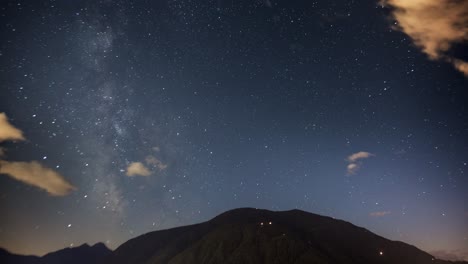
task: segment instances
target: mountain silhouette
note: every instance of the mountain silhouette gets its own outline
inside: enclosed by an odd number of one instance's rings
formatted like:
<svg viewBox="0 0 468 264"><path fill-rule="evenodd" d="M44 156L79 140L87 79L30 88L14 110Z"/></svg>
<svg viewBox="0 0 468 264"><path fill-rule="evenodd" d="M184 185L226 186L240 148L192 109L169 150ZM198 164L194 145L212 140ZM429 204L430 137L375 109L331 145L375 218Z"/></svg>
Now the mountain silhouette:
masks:
<svg viewBox="0 0 468 264"><path fill-rule="evenodd" d="M98 243L90 247L88 244L84 244L78 247L71 248L67 248L50 253L47 254L42 257L32 256L26 256L13 254L0 248L0 263L5 264L95 264L102 263L103 259L111 253L112 251L106 247L103 243Z"/></svg>
<svg viewBox="0 0 468 264"><path fill-rule="evenodd" d="M132 239L124 243L113 252L101 243L91 246L85 244L79 247L63 249L41 257L16 255L0 249L0 263L5 264L160 264L263 264L301 264L305 263L322 264L468 264L468 262L454 262L438 260L429 254L413 246L397 241L392 241L379 236L365 229L344 221L296 210L278 212L249 208L242 208L225 212L209 221L198 224L151 232Z"/></svg>
<svg viewBox="0 0 468 264"><path fill-rule="evenodd" d="M262 263L277 264L291 263L340 264L363 264L367 263L386 264L445 264L454 262L438 260L429 254L413 246L401 242L388 240L360 227L347 222L298 210L278 212L248 208L230 210L209 221L203 223L148 233L130 240L120 246L106 259L105 264L164 264L199 263L210 264L229 263L236 264Z"/></svg>

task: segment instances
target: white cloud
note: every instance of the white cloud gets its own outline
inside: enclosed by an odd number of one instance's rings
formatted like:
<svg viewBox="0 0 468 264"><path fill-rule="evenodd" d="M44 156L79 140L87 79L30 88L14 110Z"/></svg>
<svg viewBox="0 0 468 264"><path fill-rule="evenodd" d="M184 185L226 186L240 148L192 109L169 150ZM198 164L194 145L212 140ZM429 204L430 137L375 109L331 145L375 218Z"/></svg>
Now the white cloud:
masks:
<svg viewBox="0 0 468 264"><path fill-rule="evenodd" d="M392 8L392 16L398 22L394 28L407 34L422 51L427 54L430 59L439 60L444 60L454 65L461 72L468 76L468 69L467 62L456 58L448 54L448 52L454 44L466 42L468 38L468 1L463 0L459 1L435 0L381 0L381 4Z"/></svg>
<svg viewBox="0 0 468 264"><path fill-rule="evenodd" d="M356 173L359 169L361 167L357 164L353 163L349 164L348 163L347 170L348 174L352 175Z"/></svg>
<svg viewBox="0 0 468 264"><path fill-rule="evenodd" d="M0 142L8 140L14 140L12 141L19 140L25 140L24 135L23 137L23 132L15 127L9 123L8 118L5 113L0 113Z"/></svg>
<svg viewBox="0 0 468 264"><path fill-rule="evenodd" d="M347 171L348 175L352 175L357 173L357 172L360 168L362 164L362 162L360 162L360 160L369 158L370 157L375 156L374 154L367 152L363 151L359 151L361 152L354 153L347 157L347 159L346 159L349 163L347 166Z"/></svg>
<svg viewBox="0 0 468 264"><path fill-rule="evenodd" d="M129 176L147 176L151 175L151 172L149 170L143 163L139 162L131 162L127 168L126 175Z"/></svg>
<svg viewBox="0 0 468 264"><path fill-rule="evenodd" d="M53 196L64 196L77 189L71 184L61 175L57 172L49 168L45 167L36 161L26 162L13 162L0 160L0 174L4 174L9 176L14 179L46 191Z"/></svg>
<svg viewBox="0 0 468 264"><path fill-rule="evenodd" d="M374 154L367 152L362 151L355 153L349 156L348 156L347 160L352 163L353 163L359 160L359 159L363 159L368 158L374 156Z"/></svg>

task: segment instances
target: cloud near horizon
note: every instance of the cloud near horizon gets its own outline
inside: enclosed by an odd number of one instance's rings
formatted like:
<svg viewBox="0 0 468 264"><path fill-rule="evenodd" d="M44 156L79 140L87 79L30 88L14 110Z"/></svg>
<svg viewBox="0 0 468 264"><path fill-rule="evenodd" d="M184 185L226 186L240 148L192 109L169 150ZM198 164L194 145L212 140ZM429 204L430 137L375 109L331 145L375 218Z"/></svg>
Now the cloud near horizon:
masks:
<svg viewBox="0 0 468 264"><path fill-rule="evenodd" d="M391 212L389 211L379 211L375 212L371 212L369 215L372 217L381 217L391 214Z"/></svg>
<svg viewBox="0 0 468 264"><path fill-rule="evenodd" d="M21 141L25 140L24 135L23 137L23 132L12 125L8 120L8 118L5 113L0 113L0 142L6 141L9 140L15 141L16 140Z"/></svg>
<svg viewBox="0 0 468 264"><path fill-rule="evenodd" d="M64 196L77 189L72 185L61 175L57 172L49 168L45 167L36 161L26 162L13 162L0 160L0 174L4 174L9 176L14 179L46 191L48 193L53 196Z"/></svg>
<svg viewBox="0 0 468 264"><path fill-rule="evenodd" d="M466 249L464 250L438 250L430 251L429 253L439 259L451 261L468 261L468 250Z"/></svg>
<svg viewBox="0 0 468 264"><path fill-rule="evenodd" d="M151 175L151 173L149 169L141 162L131 162L127 168L126 173L127 176L147 176Z"/></svg>
<svg viewBox="0 0 468 264"><path fill-rule="evenodd" d="M455 44L460 44L468 41L468 1L427 0L381 0L380 3L384 6L389 6L392 10L392 16L398 23L394 28L403 32L411 38L415 45L421 49L431 60L442 60L450 63L458 70L468 77L468 62L449 55L448 52Z"/></svg>

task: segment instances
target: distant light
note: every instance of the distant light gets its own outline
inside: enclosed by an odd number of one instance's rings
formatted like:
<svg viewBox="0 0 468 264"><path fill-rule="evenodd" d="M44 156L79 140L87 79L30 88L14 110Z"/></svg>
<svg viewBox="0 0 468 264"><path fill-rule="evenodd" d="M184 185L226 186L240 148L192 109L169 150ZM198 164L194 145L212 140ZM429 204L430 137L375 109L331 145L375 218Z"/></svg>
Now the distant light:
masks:
<svg viewBox="0 0 468 264"><path fill-rule="evenodd" d="M383 256L383 251L380 251L379 254L381 256Z"/></svg>
<svg viewBox="0 0 468 264"><path fill-rule="evenodd" d="M68 228L69 228L73 225L70 224L68 224Z"/></svg>
<svg viewBox="0 0 468 264"><path fill-rule="evenodd" d="M270 220L269 225L272 225L272 222Z"/></svg>
<svg viewBox="0 0 468 264"><path fill-rule="evenodd" d="M262 226L265 224L262 222L259 224Z"/></svg>

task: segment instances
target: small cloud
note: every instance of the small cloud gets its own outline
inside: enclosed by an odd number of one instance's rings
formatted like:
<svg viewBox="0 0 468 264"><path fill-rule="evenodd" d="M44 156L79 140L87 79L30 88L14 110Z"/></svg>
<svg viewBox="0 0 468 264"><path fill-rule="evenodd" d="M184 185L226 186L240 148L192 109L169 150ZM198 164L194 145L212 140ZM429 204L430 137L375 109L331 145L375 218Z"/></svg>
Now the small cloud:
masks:
<svg viewBox="0 0 468 264"><path fill-rule="evenodd" d="M371 212L369 215L372 217L381 217L391 214L391 212L389 211L379 211L375 212Z"/></svg>
<svg viewBox="0 0 468 264"><path fill-rule="evenodd" d="M361 167L357 164L353 163L349 164L348 163L347 170L348 174L352 175L356 173L359 169Z"/></svg>
<svg viewBox="0 0 468 264"><path fill-rule="evenodd" d="M432 0L417 1L413 0L381 0L381 5L391 7L392 15L397 23L394 28L403 32L410 37L417 47L419 47L430 59L437 60L443 60L450 63L456 68L468 77L468 62L458 59L451 55L449 51L454 45L468 41L468 1L454 1Z"/></svg>
<svg viewBox="0 0 468 264"><path fill-rule="evenodd" d="M157 146L156 146L152 148L155 152L160 152L160 148Z"/></svg>
<svg viewBox="0 0 468 264"><path fill-rule="evenodd" d="M353 163L359 160L359 159L363 159L368 158L374 156L374 154L367 152L362 151L355 153L349 156L348 156L347 160L351 163Z"/></svg>
<svg viewBox="0 0 468 264"><path fill-rule="evenodd" d="M456 69L463 73L464 75L468 77L468 62L467 62L457 59L452 60L452 61Z"/></svg>
<svg viewBox="0 0 468 264"><path fill-rule="evenodd" d="M148 165L151 165L158 168L160 170L164 170L166 169L168 165L166 164L165 164L155 157L150 155L151 156L147 156L145 160Z"/></svg>
<svg viewBox="0 0 468 264"><path fill-rule="evenodd" d="M13 162L0 160L0 174L4 174L9 176L14 179L46 191L53 196L64 196L77 189L71 184L61 175L57 172L49 168L45 167L36 161L26 162Z"/></svg>
<svg viewBox="0 0 468 264"><path fill-rule="evenodd" d="M356 174L359 169L360 169L362 162L359 161L376 155L373 154L368 152L360 151L361 152L354 153L347 157L347 159L346 159L349 163L347 166L347 171L348 175L351 175Z"/></svg>
<svg viewBox="0 0 468 264"><path fill-rule="evenodd" d="M147 176L151 175L151 172L149 170L143 163L139 162L131 162L127 168L126 175L129 176Z"/></svg>
<svg viewBox="0 0 468 264"><path fill-rule="evenodd" d="M8 118L5 113L0 113L0 142L8 140L14 140L12 141L19 140L25 140L24 135L23 137L23 132L15 127L9 123Z"/></svg>

